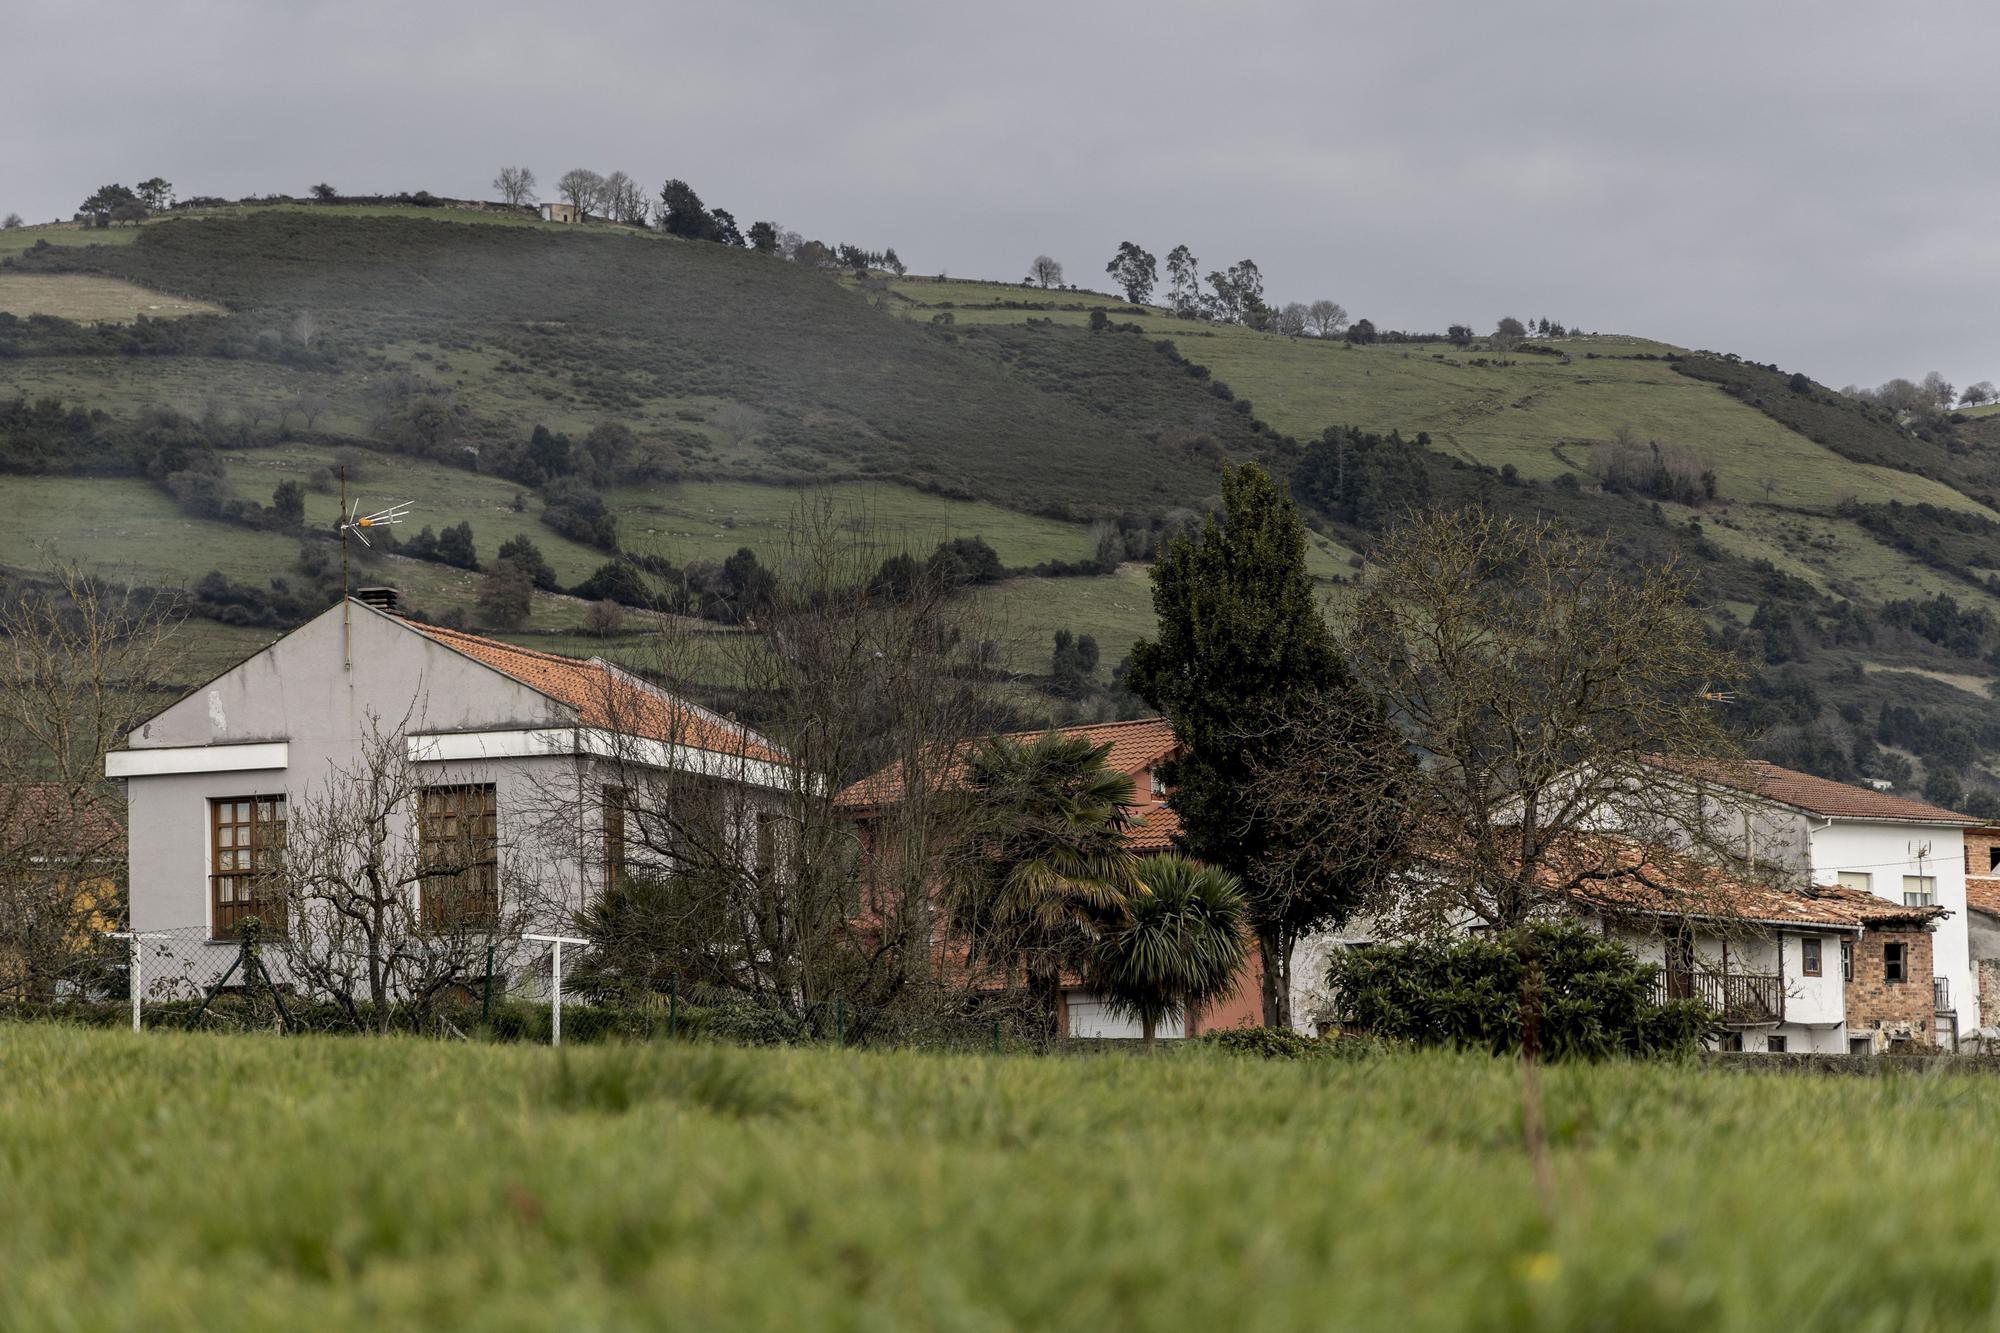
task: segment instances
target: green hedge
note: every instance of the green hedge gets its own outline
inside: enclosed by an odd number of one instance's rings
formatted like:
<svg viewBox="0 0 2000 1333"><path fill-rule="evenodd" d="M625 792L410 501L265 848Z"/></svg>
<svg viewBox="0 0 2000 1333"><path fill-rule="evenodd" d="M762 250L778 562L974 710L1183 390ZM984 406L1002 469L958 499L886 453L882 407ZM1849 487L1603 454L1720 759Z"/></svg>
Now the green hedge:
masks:
<svg viewBox="0 0 2000 1333"><path fill-rule="evenodd" d="M1613 1056L1679 1056L1693 1053L1717 1030L1717 1016L1697 1001L1654 1002L1656 970L1622 946L1573 924L1546 924L1502 936L1343 951L1332 963L1328 979L1337 1005L1349 1025L1371 1035L1419 1044L1513 1052L1522 1045L1523 975L1531 964L1539 969L1539 1037L1541 1052L1550 1059L1601 1059Z"/></svg>

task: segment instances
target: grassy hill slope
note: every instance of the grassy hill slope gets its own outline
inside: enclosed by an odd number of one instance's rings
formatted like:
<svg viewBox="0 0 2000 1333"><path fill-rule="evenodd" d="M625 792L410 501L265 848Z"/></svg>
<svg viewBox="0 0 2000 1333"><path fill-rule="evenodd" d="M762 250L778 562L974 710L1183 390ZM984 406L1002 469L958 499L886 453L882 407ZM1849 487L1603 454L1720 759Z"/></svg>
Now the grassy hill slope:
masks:
<svg viewBox="0 0 2000 1333"><path fill-rule="evenodd" d="M235 499L260 502L282 481L305 483L308 526L331 520L330 464L343 460L363 497L416 499L419 524L471 523L482 559L510 537L530 536L569 586L608 556L549 527L545 492L516 474L530 431L629 426L651 470L599 489L628 549L683 564L718 561L743 545L771 554L804 486L827 488L889 546L924 552L944 537L980 535L1016 570L1053 563L1110 570L1101 577L1015 577L978 594L1007 632L1007 661L1030 678L1046 670L1049 633L1067 627L1100 639L1103 679L1152 618L1142 561L1163 526L1211 504L1222 464L1254 457L1286 476L1306 467L1328 427L1392 432L1411 462L1367 513L1313 509L1315 571L1333 596L1367 573L1365 551L1404 503L1479 503L1610 533L1635 564L1676 557L1692 565L1718 625L1759 667L1742 719L1767 754L1844 777L1882 767L1902 783L1947 769L1979 787L2000 747L2000 710L1986 690L2000 660L2000 416L1904 423L1768 366L1612 335L1502 352L1437 343L1346 344L1189 321L1101 294L916 277L829 277L754 254L617 228L555 226L467 210L277 206L233 209L103 232L38 227L0 237L0 313L100 312L96 327L0 315L0 399L53 397L100 414L109 430L169 407L224 439L218 483ZM44 541L155 582L293 577L297 533L190 515L156 476L8 476L25 517L0 532L0 565L30 566ZM1713 475L1707 498L1604 485L1603 460L1618 440L1674 451ZM426 611L469 606L477 575L395 556L370 556L366 576L396 582ZM519 635L571 646L585 603L543 594ZM1918 756L1907 772L1877 758L1876 745ZM1906 697L1920 717L1882 720Z"/></svg>

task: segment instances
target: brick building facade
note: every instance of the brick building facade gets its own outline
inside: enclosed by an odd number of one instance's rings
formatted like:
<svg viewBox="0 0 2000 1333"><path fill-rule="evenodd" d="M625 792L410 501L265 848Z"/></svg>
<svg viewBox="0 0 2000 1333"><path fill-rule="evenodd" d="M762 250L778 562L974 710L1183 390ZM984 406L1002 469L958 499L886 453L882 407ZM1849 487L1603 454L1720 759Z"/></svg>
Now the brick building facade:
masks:
<svg viewBox="0 0 2000 1333"><path fill-rule="evenodd" d="M1933 965L1933 932L1922 925L1902 929L1874 928L1843 944L1847 1035L1852 1053L1878 1053L1900 1047L1901 1042L1926 1047L1934 1042Z"/></svg>

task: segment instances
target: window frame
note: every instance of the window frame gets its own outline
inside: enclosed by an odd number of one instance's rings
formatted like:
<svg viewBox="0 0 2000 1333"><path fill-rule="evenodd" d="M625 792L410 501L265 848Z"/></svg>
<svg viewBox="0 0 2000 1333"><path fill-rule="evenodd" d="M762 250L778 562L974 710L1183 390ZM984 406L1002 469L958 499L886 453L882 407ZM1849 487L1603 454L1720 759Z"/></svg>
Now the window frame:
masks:
<svg viewBox="0 0 2000 1333"><path fill-rule="evenodd" d="M498 926L500 893L497 784L478 782L426 784L417 793L419 886L419 918L424 930L442 932L495 930ZM430 870L435 848L450 841L484 852L480 859L461 865L452 857L453 870ZM440 820L457 820L461 827L457 832L435 832ZM485 826L469 834L462 828L467 819L477 819ZM479 808L470 811L467 804L476 798ZM433 801L444 802L443 808L434 808Z"/></svg>
<svg viewBox="0 0 2000 1333"><path fill-rule="evenodd" d="M1909 979L1909 945L1903 941L1885 941L1883 948L1884 984L1906 984Z"/></svg>
<svg viewBox="0 0 2000 1333"><path fill-rule="evenodd" d="M1841 939L1840 944L1842 979L1844 983L1851 983L1854 979L1854 941L1850 939Z"/></svg>
<svg viewBox="0 0 2000 1333"><path fill-rule="evenodd" d="M272 933L283 935L287 928L286 904L281 890L269 899L275 909L260 909L260 882L268 883L282 864L288 821L285 792L207 798L208 882L209 939L232 940L242 922L254 916ZM232 897L222 897L225 881L230 885ZM237 806L248 807L241 818L237 817ZM226 847L223 836L224 828L230 830Z"/></svg>
<svg viewBox="0 0 2000 1333"><path fill-rule="evenodd" d="M1835 877L1837 886L1846 889L1869 893L1873 894L1873 873L1865 871L1837 871Z"/></svg>
<svg viewBox="0 0 2000 1333"><path fill-rule="evenodd" d="M1772 1033L1765 1036L1766 1053L1787 1053L1787 1038L1782 1034Z"/></svg>
<svg viewBox="0 0 2000 1333"><path fill-rule="evenodd" d="M1806 936L1801 938L1801 970L1803 976L1819 978L1823 975L1823 938L1816 936Z"/></svg>
<svg viewBox="0 0 2000 1333"><path fill-rule="evenodd" d="M1935 905L1937 896L1937 877L1933 875L1906 875L1902 876L1902 904L1907 907L1926 907ZM1913 891L1910 887L1913 883L1929 886Z"/></svg>

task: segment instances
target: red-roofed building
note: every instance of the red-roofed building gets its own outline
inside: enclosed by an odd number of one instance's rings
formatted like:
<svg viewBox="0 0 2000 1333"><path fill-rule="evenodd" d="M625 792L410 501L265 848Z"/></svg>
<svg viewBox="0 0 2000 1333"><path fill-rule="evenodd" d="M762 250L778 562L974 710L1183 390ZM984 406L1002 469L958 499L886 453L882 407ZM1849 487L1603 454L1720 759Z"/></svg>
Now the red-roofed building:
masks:
<svg viewBox="0 0 2000 1333"><path fill-rule="evenodd" d="M1934 936L1933 1031L1937 1044L1951 1046L1959 1033L1977 1028L1982 1020L1969 927L1966 832L1982 824L1977 818L1926 802L1806 774L1759 760L1731 768L1694 772L1663 763L1663 774L1675 773L1713 788L1711 832L1740 838L1746 856L1793 876L1796 886L1829 885L1869 893L1894 905L1943 908Z"/></svg>
<svg viewBox="0 0 2000 1333"><path fill-rule="evenodd" d="M282 844L288 811L335 771L354 768L371 725L402 737L421 784L451 817L487 817L497 843L513 851L494 891L506 901L509 874L535 883L535 900L578 906L603 883L608 848L622 845L622 830L596 824L626 815L621 800L590 798L633 766L694 774L747 795L788 784L785 755L764 737L601 659L574 659L403 618L386 607L351 598L281 638L145 722L107 760L107 774L127 786L131 924L138 931L204 930L223 941L251 908L257 853ZM550 792L576 789L575 816L560 848L547 832Z"/></svg>
<svg viewBox="0 0 2000 1333"><path fill-rule="evenodd" d="M1125 838L1134 853L1149 855L1170 850L1179 828L1161 768L1173 755L1178 744L1166 719L1155 717L1123 722L1079 725L1058 730L1108 748L1105 766L1132 777L1135 822ZM1163 1026L1159 1037L1183 1037L1227 1027L1249 1027L1261 1025L1261 969L1254 954L1235 990L1182 1023ZM1138 1037L1139 1025L1115 1015L1101 998L1075 984L1064 990L1064 1033L1079 1037ZM897 764L857 781L841 793L840 800L866 829L871 812L895 803L905 790L902 768ZM938 780L947 784L961 779L974 743L963 746ZM1028 743L1048 733L1033 731L1007 734L1007 739Z"/></svg>

